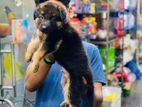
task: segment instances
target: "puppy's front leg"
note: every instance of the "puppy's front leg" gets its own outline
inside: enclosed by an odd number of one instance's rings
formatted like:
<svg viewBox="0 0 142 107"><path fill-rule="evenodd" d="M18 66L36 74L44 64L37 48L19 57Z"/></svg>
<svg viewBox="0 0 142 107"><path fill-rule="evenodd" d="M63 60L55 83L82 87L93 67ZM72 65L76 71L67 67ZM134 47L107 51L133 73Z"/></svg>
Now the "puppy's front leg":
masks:
<svg viewBox="0 0 142 107"><path fill-rule="evenodd" d="M33 57L33 72L36 72L38 69L39 65L39 61L45 56L46 52L46 50L44 46L45 45L43 41L40 46L34 54Z"/></svg>
<svg viewBox="0 0 142 107"><path fill-rule="evenodd" d="M37 37L33 39L32 38L29 44L28 45L27 50L25 55L25 59L26 61L30 61L31 60L34 53L37 49L39 47L40 41L38 37Z"/></svg>

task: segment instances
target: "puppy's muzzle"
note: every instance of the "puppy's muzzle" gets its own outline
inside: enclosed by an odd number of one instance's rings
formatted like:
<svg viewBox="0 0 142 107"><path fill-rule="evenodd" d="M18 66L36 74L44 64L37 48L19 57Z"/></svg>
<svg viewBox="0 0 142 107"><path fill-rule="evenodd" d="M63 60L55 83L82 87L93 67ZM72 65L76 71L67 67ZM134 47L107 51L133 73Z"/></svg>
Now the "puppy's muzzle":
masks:
<svg viewBox="0 0 142 107"><path fill-rule="evenodd" d="M50 21L49 20L45 20L42 16L42 18L36 18L35 23L36 21L36 25L39 30L43 31L47 30L47 29L50 25Z"/></svg>
<svg viewBox="0 0 142 107"><path fill-rule="evenodd" d="M50 21L48 20L45 21L44 20L42 24L41 22L41 28L43 29L47 29L50 25Z"/></svg>

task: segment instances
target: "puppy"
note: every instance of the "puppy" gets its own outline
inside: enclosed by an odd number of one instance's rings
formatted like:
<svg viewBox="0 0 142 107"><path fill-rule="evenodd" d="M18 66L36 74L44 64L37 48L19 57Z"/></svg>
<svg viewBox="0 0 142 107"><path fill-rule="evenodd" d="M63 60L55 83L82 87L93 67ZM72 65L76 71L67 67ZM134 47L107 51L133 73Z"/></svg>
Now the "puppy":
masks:
<svg viewBox="0 0 142 107"><path fill-rule="evenodd" d="M43 58L45 54L49 54L51 53L53 54L55 59L65 70L62 71L66 71L64 77L68 77L64 83L63 87L64 101L61 105L61 107L79 107L82 99L84 102L85 107L94 107L94 94L93 81L91 71L89 66L87 57L84 49L82 43L81 39L77 31L72 26L69 22L69 20L68 13L66 8L61 2L53 0L50 0L45 2L38 5L35 11L34 16L36 21L37 29L38 29L40 33L39 40L41 42L37 42L39 45L38 49L34 52L33 59L34 67L37 68L39 60ZM34 46L37 46L35 44L32 48L32 50Z"/></svg>
<svg viewBox="0 0 142 107"><path fill-rule="evenodd" d="M46 51L42 51L42 53L41 50L38 50L41 52L40 56L39 54L39 57L35 58L37 55L36 56L37 52L35 54L33 58L32 58L33 54L37 49L39 46L40 42L43 42L44 41L44 37L45 37L43 33L44 32L42 32L38 30L37 29L37 35L39 36L34 39L31 39L30 43L28 45L27 51L25 57L25 58L27 62L33 60L31 59L36 60L34 61L35 63L33 65L34 70L32 71L36 71L38 67L38 62L41 57L45 52ZM70 1L71 0L56 0L61 2L67 7ZM34 0L36 5L37 6L42 3L46 1L49 1L47 0Z"/></svg>

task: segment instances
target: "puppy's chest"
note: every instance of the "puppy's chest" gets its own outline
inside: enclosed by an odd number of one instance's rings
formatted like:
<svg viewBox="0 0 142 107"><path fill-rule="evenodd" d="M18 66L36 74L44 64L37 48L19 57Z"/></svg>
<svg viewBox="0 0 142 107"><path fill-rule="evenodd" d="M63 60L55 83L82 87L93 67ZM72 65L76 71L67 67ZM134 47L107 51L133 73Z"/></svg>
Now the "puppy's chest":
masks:
<svg viewBox="0 0 142 107"><path fill-rule="evenodd" d="M81 64L86 64L87 63L87 59L85 53L81 51L74 51L70 49L71 50L65 51L66 50L60 51L59 51L54 54L55 58L59 64L63 65L67 65L70 64L68 65L76 64L78 64L76 65L83 63Z"/></svg>
<svg viewBox="0 0 142 107"><path fill-rule="evenodd" d="M73 59L74 57L75 59L75 54L74 56L75 53L71 51L64 50L60 50L58 51L54 54L55 58L58 62L67 62Z"/></svg>

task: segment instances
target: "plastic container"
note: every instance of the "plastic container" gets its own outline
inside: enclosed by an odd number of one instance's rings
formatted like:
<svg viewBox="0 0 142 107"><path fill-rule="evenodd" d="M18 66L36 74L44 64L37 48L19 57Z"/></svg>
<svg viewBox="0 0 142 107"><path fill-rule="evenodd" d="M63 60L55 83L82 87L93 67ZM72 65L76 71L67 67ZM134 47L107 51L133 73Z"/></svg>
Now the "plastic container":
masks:
<svg viewBox="0 0 142 107"><path fill-rule="evenodd" d="M8 36L10 29L10 25L7 23L0 23L0 37L4 37Z"/></svg>
<svg viewBox="0 0 142 107"><path fill-rule="evenodd" d="M114 87L104 86L103 89L103 100L104 98L103 103L103 107L121 107L121 95L122 91L120 87Z"/></svg>

